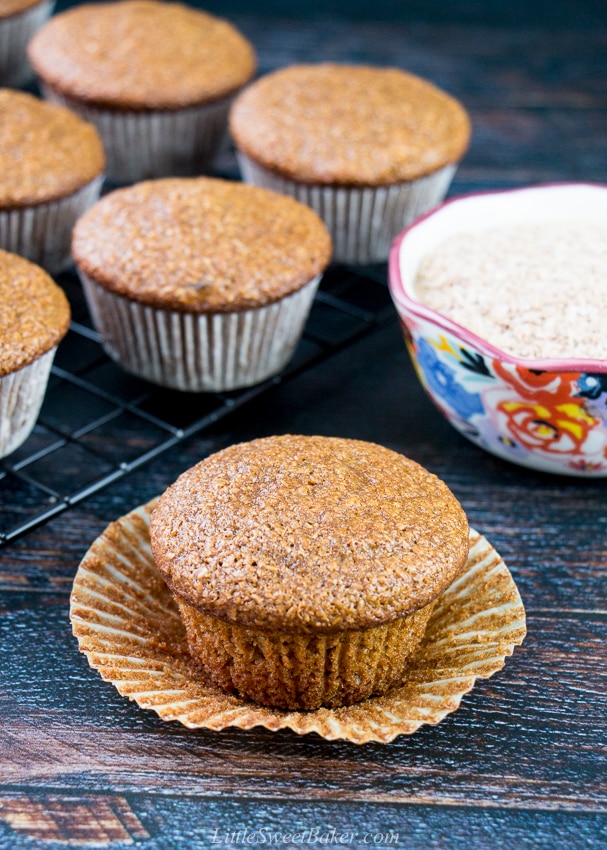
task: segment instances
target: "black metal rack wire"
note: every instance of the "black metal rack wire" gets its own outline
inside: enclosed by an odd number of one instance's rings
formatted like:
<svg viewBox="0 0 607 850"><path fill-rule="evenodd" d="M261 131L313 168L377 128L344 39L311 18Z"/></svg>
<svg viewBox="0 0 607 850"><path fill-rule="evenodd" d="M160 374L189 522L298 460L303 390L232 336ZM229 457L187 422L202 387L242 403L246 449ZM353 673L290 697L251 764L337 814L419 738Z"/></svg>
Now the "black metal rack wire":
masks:
<svg viewBox="0 0 607 850"><path fill-rule="evenodd" d="M302 339L293 359L283 373L255 387L227 393L183 393L158 388L126 373L103 352L99 336L92 326L76 275L69 272L58 279L71 300L73 320L69 332L58 350L42 410L33 433L20 448L0 462L0 546L24 534L167 451L181 441L198 434L272 386L314 366L395 318L386 282L385 266L365 267L333 267L324 276Z"/></svg>

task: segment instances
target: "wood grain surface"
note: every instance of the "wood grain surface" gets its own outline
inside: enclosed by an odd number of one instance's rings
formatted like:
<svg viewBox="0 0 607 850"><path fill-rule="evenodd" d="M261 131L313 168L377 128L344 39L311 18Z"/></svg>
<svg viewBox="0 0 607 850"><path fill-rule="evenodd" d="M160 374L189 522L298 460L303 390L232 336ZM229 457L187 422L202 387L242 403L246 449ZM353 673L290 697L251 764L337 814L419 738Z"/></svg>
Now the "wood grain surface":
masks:
<svg viewBox="0 0 607 850"><path fill-rule="evenodd" d="M507 848L607 848L607 482L554 477L517 468L485 453L455 433L426 398L415 377L395 320L317 367L263 394L203 435L191 439L0 550L0 766L0 850L90 846L164 850L244 845L386 847L432 850ZM389 744L357 746L283 732L190 731L136 708L90 670L69 630L68 597L79 559L107 523L153 497L202 456L232 442L287 431L367 438L403 452L444 478L466 509L471 522L500 552L516 580L528 614L528 637L498 675L477 685L445 722ZM588 25L588 3L580 27L553 27L550 19L526 27L415 23L377 23L319 19L292 21L243 13L236 20L258 47L262 72L297 60L330 59L400 65L432 79L462 99L472 113L475 135L451 193L554 180L607 181L607 29ZM124 439L142 445L153 436L124 421ZM28 492L23 488L1 510L26 510ZM235 173L231 153L220 161L222 173Z"/></svg>

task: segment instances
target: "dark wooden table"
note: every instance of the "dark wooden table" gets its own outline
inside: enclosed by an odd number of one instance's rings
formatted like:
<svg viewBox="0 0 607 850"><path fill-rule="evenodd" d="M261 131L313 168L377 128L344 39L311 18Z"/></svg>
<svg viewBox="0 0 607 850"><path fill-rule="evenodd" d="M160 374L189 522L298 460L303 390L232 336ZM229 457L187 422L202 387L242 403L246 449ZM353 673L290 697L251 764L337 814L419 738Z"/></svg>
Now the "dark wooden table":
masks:
<svg viewBox="0 0 607 850"><path fill-rule="evenodd" d="M127 413L79 436L75 425L64 441L60 463L49 464L44 446L62 432L61 416L81 413L76 384L55 376L40 425L27 451L42 450L41 473L51 491L59 480L107 470L117 463L115 481L0 549L1 697L0 849L5 850L87 845L161 850L243 845L249 836L308 831L323 846L433 848L607 848L607 776L605 756L607 720L607 482L560 478L526 471L497 460L458 436L424 396L410 366L395 317L386 309L385 268L360 272L376 293L378 318L319 361L247 402L190 438L183 439L177 423L172 447L132 472L110 456L117 443L131 459L162 443L152 418L132 422ZM158 493L204 454L235 441L286 431L356 437L383 443L414 458L445 479L465 506L471 521L500 551L517 581L528 615L528 638L500 674L478 685L443 723L387 745L355 745L268 731L189 731L130 704L89 668L69 630L68 596L80 558L107 523ZM523 26L437 23L291 21L245 15L235 18L259 49L262 72L296 60L338 59L400 65L428 77L460 97L472 112L474 139L451 193L556 180L607 181L606 31L587 2L567 27L557 17ZM57 364L111 392L139 392L105 361L93 336L89 341L76 287L65 279L85 334L77 334L79 362L68 348ZM8 469L0 485L1 517L34 515L35 491ZM146 409L161 418L175 410L187 420L188 400L176 402L173 395L151 392ZM349 280L353 270L336 270L325 293ZM227 153L220 164L224 174L235 168Z"/></svg>

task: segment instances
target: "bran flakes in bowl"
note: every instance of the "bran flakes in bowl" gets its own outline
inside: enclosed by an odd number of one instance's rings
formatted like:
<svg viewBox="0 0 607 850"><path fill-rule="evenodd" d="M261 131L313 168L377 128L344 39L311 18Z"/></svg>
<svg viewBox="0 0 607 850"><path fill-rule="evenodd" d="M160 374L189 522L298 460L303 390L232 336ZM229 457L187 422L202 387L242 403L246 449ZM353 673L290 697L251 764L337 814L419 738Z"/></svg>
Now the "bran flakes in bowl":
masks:
<svg viewBox="0 0 607 850"><path fill-rule="evenodd" d="M415 282L415 291L419 300L507 352L525 358L587 357L607 360L607 340L604 318L607 314L607 224L580 220L529 224L516 224L454 235L431 251L421 264Z"/></svg>

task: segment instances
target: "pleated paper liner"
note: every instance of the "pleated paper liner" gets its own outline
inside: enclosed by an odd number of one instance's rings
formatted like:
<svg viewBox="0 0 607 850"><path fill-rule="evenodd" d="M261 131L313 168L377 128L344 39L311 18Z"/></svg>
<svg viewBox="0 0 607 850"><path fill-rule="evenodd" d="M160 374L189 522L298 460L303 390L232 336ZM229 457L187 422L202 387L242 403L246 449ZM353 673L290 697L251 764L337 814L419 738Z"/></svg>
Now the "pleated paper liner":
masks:
<svg viewBox="0 0 607 850"><path fill-rule="evenodd" d="M471 550L465 572L442 594L432 615L422 646L409 670L406 683L386 695L335 710L291 711L269 709L225 694L207 681L189 657L185 633L172 596L156 569L149 545L149 519L155 500L112 523L93 544L78 569L71 597L71 622L81 650L104 680L112 682L121 694L135 700L140 707L154 710L163 720L177 720L187 727L220 730L233 726L246 730L259 725L271 730L289 728L299 734L314 732L329 740L344 739L355 743L388 742L401 734L412 734L423 724L436 724L459 707L463 695L472 689L477 678L488 678L498 671L526 635L525 613L516 585L501 558L485 538L471 530Z"/></svg>
<svg viewBox="0 0 607 850"><path fill-rule="evenodd" d="M386 186L348 186L309 184L284 177L259 164L242 152L236 151L243 181L290 196L310 207L322 218L330 232L333 242L333 262L366 264L386 261L389 255L391 243L401 230L416 218L442 201L446 194L456 170L456 165L449 165L423 177Z"/></svg>

